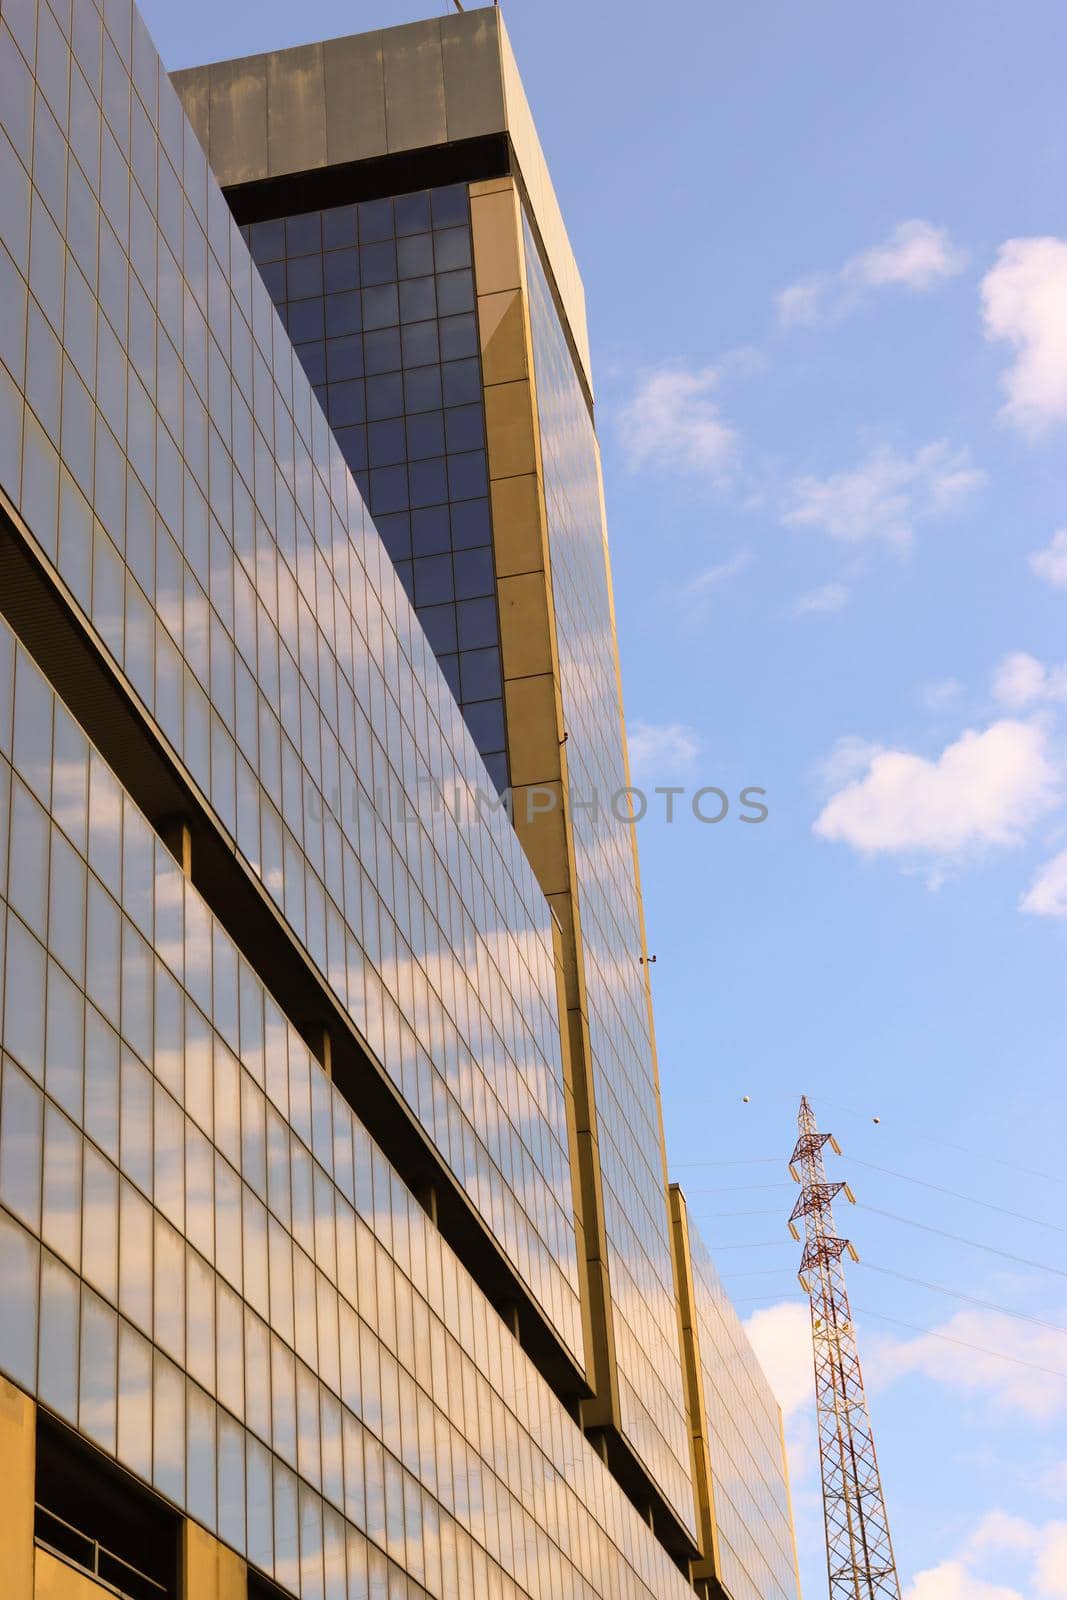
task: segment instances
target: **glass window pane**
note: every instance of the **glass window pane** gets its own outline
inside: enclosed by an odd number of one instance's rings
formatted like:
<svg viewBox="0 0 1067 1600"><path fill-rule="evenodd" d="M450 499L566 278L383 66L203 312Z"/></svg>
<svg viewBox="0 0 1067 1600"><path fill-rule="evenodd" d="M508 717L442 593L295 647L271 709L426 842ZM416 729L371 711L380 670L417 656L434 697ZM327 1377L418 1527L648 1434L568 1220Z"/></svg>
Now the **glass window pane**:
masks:
<svg viewBox="0 0 1067 1600"><path fill-rule="evenodd" d="M118 1301L118 1175L114 1167L100 1156L89 1143L84 1145L83 1160L82 1237L82 1273L89 1283L113 1304Z"/></svg>
<svg viewBox="0 0 1067 1600"><path fill-rule="evenodd" d="M212 1532L216 1526L216 1480L217 1476L215 1427L216 1407L208 1395L194 1385L189 1385L187 1393L188 1441L187 1466L188 1499L187 1505L188 1513Z"/></svg>
<svg viewBox="0 0 1067 1600"><path fill-rule="evenodd" d="M93 1007L89 1005L86 1012L86 1042L84 1103L85 1129L92 1139L114 1160L118 1161L119 1147L119 1038Z"/></svg>
<svg viewBox="0 0 1067 1600"><path fill-rule="evenodd" d="M274 1464L274 1534L275 1548L274 1575L278 1582L293 1593L299 1593L300 1580L297 1519L297 1484L294 1474L279 1463Z"/></svg>
<svg viewBox="0 0 1067 1600"><path fill-rule="evenodd" d="M185 1353L185 1247L179 1234L160 1217L156 1215L154 1229L154 1339L177 1362L184 1362Z"/></svg>
<svg viewBox="0 0 1067 1600"><path fill-rule="evenodd" d="M267 1325L246 1308L244 1313L245 1367L245 1418L248 1428L264 1440L271 1439L270 1336Z"/></svg>
<svg viewBox="0 0 1067 1600"><path fill-rule="evenodd" d="M185 1504L185 1381L181 1373L164 1357L157 1353L153 1365L153 1394L154 1426L152 1480L159 1490L180 1505Z"/></svg>
<svg viewBox="0 0 1067 1600"><path fill-rule="evenodd" d="M110 1454L114 1453L116 1444L118 1374L117 1370L118 1326L116 1315L96 1295L82 1288L81 1361L78 1428Z"/></svg>
<svg viewBox="0 0 1067 1600"><path fill-rule="evenodd" d="M185 1118L179 1106L158 1083L154 1092L154 1199L157 1206L179 1231L185 1229L185 1152L184 1148Z"/></svg>
<svg viewBox="0 0 1067 1600"><path fill-rule="evenodd" d="M242 1430L221 1409L217 1415L218 1439L218 1533L221 1540L243 1554L245 1550L245 1439Z"/></svg>
<svg viewBox="0 0 1067 1600"><path fill-rule="evenodd" d="M18 648L16 667L13 752L13 763L26 784L46 808L51 804L51 785L53 693L49 684L23 650Z"/></svg>
<svg viewBox="0 0 1067 1600"><path fill-rule="evenodd" d="M121 1324L119 1340L119 1385L117 1451L119 1460L141 1478L150 1481L152 1474L152 1352L149 1344L125 1324Z"/></svg>
<svg viewBox="0 0 1067 1600"><path fill-rule="evenodd" d="M49 945L52 952L77 982L84 981L86 897L86 871L83 860L57 830L53 830L51 859L49 925Z"/></svg>
<svg viewBox="0 0 1067 1600"><path fill-rule="evenodd" d="M0 1317L0 1368L24 1390L32 1392L36 1383L38 1282L40 1250L37 1243L5 1213L0 1212L0 1281L3 1285L4 1298L3 1313Z"/></svg>
<svg viewBox="0 0 1067 1600"><path fill-rule="evenodd" d="M84 1000L81 992L55 963L50 961L48 967L46 1056L46 1090L77 1123L81 1124L83 1111L83 1077L85 1038Z"/></svg>
<svg viewBox="0 0 1067 1600"><path fill-rule="evenodd" d="M275 1451L285 1459L295 1464L296 1458L295 1379L294 1356L275 1335L271 1335L271 1381L273 1430L272 1440Z"/></svg>
<svg viewBox="0 0 1067 1600"><path fill-rule="evenodd" d="M10 838L8 892L11 905L42 941L46 938L48 893L48 819L45 811L17 776L11 786Z"/></svg>
<svg viewBox="0 0 1067 1600"><path fill-rule="evenodd" d="M153 1030L152 1025L153 965L151 949L132 926L124 920L122 930L122 970L121 1031L125 1039L137 1052L141 1059L147 1061L151 1059Z"/></svg>
<svg viewBox="0 0 1067 1600"><path fill-rule="evenodd" d="M38 1361L38 1394L41 1401L73 1424L77 1423L77 1385L79 1369L78 1346L80 1295L77 1279L55 1258L43 1251L41 1286L40 1335Z"/></svg>
<svg viewBox="0 0 1067 1600"><path fill-rule="evenodd" d="M266 1572L274 1572L273 1506L272 1467L270 1453L255 1440L249 1440L247 1452L247 1496L248 1560Z"/></svg>
<svg viewBox="0 0 1067 1600"><path fill-rule="evenodd" d="M236 1059L216 1035L214 1042L214 1139L217 1146L235 1167L240 1166L240 1069Z"/></svg>
<svg viewBox="0 0 1067 1600"><path fill-rule="evenodd" d="M81 1224L81 1135L61 1112L46 1104L44 1128L44 1173L42 1231L43 1240L77 1271L80 1266Z"/></svg>
<svg viewBox="0 0 1067 1600"><path fill-rule="evenodd" d="M153 1216L150 1206L130 1184L122 1181L120 1187L120 1230L119 1307L125 1316L149 1333L152 1329L153 1286Z"/></svg>
<svg viewBox="0 0 1067 1600"><path fill-rule="evenodd" d="M6 1005L3 1012L4 1048L39 1081L43 1081L45 1026L45 957L43 948L14 916L9 915L7 921L6 952L6 995L19 997L19 1003Z"/></svg>
<svg viewBox="0 0 1067 1600"><path fill-rule="evenodd" d="M119 984L121 971L120 948L120 915L117 905L94 878L89 878L88 888L86 989L93 1002L117 1029L119 1019Z"/></svg>
<svg viewBox="0 0 1067 1600"><path fill-rule="evenodd" d="M0 1201L37 1233L40 1227L42 1160L43 1098L34 1084L8 1060L4 1062L0 1108Z"/></svg>
<svg viewBox="0 0 1067 1600"><path fill-rule="evenodd" d="M121 1068L120 1163L124 1172L149 1196L152 1192L152 1080L146 1069L128 1052L124 1050Z"/></svg>

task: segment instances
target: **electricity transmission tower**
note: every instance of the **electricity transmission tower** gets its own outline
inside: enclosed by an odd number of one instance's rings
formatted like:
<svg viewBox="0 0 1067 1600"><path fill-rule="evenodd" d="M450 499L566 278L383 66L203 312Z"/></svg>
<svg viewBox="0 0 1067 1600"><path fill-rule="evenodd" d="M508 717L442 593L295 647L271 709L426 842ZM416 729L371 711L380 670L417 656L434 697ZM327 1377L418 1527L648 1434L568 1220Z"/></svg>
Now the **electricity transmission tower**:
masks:
<svg viewBox="0 0 1067 1600"><path fill-rule="evenodd" d="M858 1260L850 1241L836 1236L832 1200L842 1192L851 1203L854 1199L846 1183L827 1181L822 1151L827 1144L839 1155L841 1150L831 1135L819 1132L807 1097L801 1099L798 1121L799 1136L790 1163L790 1174L803 1187L790 1219L790 1230L798 1241L797 1221L803 1221L805 1241L799 1280L810 1302L830 1600L900 1600L900 1591L842 1263L844 1252Z"/></svg>

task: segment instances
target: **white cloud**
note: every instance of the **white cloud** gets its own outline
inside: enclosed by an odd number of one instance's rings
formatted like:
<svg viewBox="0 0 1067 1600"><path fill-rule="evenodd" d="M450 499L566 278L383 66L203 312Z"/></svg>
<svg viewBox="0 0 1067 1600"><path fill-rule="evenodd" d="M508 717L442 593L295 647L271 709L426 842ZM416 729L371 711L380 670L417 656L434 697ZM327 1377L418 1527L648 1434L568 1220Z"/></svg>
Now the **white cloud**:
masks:
<svg viewBox="0 0 1067 1600"><path fill-rule="evenodd" d="M745 1322L745 1330L767 1377L776 1399L787 1421L814 1402L813 1357L810 1326L810 1314L807 1305L796 1301L785 1301L754 1312Z"/></svg>
<svg viewBox="0 0 1067 1600"><path fill-rule="evenodd" d="M713 396L721 375L715 366L690 371L680 366L666 366L644 374L633 397L620 414L620 429L632 471L646 466L664 472L680 472L721 484L730 476L737 455L737 433L722 417Z"/></svg>
<svg viewBox="0 0 1067 1600"><path fill-rule="evenodd" d="M965 265L965 254L953 244L947 230L920 219L901 222L886 241L855 257L845 267L861 281L873 287L899 285L923 293L962 271Z"/></svg>
<svg viewBox="0 0 1067 1600"><path fill-rule="evenodd" d="M1036 1529L1023 1518L996 1509L986 1514L968 1537L960 1553L965 1559L972 1560L975 1556L997 1552L1009 1551L1014 1553L1030 1551L1034 1548Z"/></svg>
<svg viewBox="0 0 1067 1600"><path fill-rule="evenodd" d="M850 782L866 772L876 756L883 752L883 746L856 736L843 736L836 741L829 754L815 763L812 770L815 777L824 790L833 791Z"/></svg>
<svg viewBox="0 0 1067 1600"><path fill-rule="evenodd" d="M691 766L701 748L700 736L695 730L681 723L654 724L636 720L628 728L628 747L632 776L642 775L650 778L669 777Z"/></svg>
<svg viewBox="0 0 1067 1600"><path fill-rule="evenodd" d="M1002 658L994 672L992 686L994 697L1002 704L1014 710L1043 703L1067 701L1067 666L1047 667L1027 652L1012 652Z"/></svg>
<svg viewBox="0 0 1067 1600"><path fill-rule="evenodd" d="M812 325L820 319L820 297L827 280L818 274L799 281L780 291L775 298L781 323L786 326Z"/></svg>
<svg viewBox="0 0 1067 1600"><path fill-rule="evenodd" d="M994 1311L970 1310L958 1312L933 1332L902 1340L880 1340L871 1346L867 1366L872 1385L883 1385L909 1375L919 1374L954 1391L986 1399L998 1414L1050 1425L1067 1415L1067 1332L1026 1323Z"/></svg>
<svg viewBox="0 0 1067 1600"><path fill-rule="evenodd" d="M1021 899L1019 909L1026 914L1056 918L1067 918L1067 848L1053 856L1040 867L1027 891Z"/></svg>
<svg viewBox="0 0 1067 1600"><path fill-rule="evenodd" d="M915 524L940 518L960 510L985 481L985 473L972 465L967 450L956 451L943 441L924 446L909 458L884 445L876 449L856 467L822 478L809 474L793 480L783 520L790 525L814 527L843 543L881 541L904 548L912 540Z"/></svg>
<svg viewBox="0 0 1067 1600"><path fill-rule="evenodd" d="M1067 1595L1067 1523L1055 1521L1040 1525L996 1509L985 1516L950 1559L917 1574L905 1591L905 1600L1024 1600L1024 1591L1014 1584L1025 1585L1025 1600L1064 1600ZM987 1579L991 1563L999 1569L1011 1566L1011 1587Z"/></svg>
<svg viewBox="0 0 1067 1600"><path fill-rule="evenodd" d="M841 582L832 582L799 596L793 607L793 614L797 616L834 613L844 608L849 598L849 589Z"/></svg>
<svg viewBox="0 0 1067 1600"><path fill-rule="evenodd" d="M852 256L836 271L813 274L783 289L776 298L780 320L785 326L810 325L823 321L837 321L850 313L870 291L886 287L902 287L914 293L925 293L960 272L966 263L964 253L954 245L946 229L919 218L902 222L879 244Z"/></svg>
<svg viewBox="0 0 1067 1600"><path fill-rule="evenodd" d="M962 1561L952 1560L918 1573L905 1591L905 1600L1024 1600L1024 1596L1017 1589L989 1583L978 1577Z"/></svg>
<svg viewBox="0 0 1067 1600"><path fill-rule="evenodd" d="M1053 587L1067 588L1067 528L1056 531L1047 547L1034 553L1029 557L1030 566L1037 576Z"/></svg>
<svg viewBox="0 0 1067 1600"><path fill-rule="evenodd" d="M1067 1597L1067 1523L1051 1524L1044 1529L1037 1555L1034 1574L1038 1594L1056 1600Z"/></svg>
<svg viewBox="0 0 1067 1600"><path fill-rule="evenodd" d="M995 265L984 277L981 288L986 337L991 340L1005 340L1015 347L1017 355L1002 380L1007 397L1001 415L1025 432L1035 433L1055 422L1067 421L1067 241L1050 236L1009 239L1001 248Z"/></svg>
<svg viewBox="0 0 1067 1600"><path fill-rule="evenodd" d="M967 730L934 760L901 750L879 750L870 757L866 772L832 795L813 826L817 836L847 843L864 855L890 854L951 859L988 847L1014 845L1021 841L1031 823L1058 802L1057 774L1044 729L1037 725L1008 719L991 724L984 731Z"/></svg>

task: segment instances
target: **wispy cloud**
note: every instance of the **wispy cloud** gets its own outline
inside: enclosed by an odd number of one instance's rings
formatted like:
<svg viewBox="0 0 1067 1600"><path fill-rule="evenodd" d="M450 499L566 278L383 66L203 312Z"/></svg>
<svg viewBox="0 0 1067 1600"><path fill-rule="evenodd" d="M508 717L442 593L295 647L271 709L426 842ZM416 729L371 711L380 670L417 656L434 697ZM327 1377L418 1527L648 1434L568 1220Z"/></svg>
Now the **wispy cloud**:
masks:
<svg viewBox="0 0 1067 1600"><path fill-rule="evenodd" d="M632 776L648 777L673 776L691 767L701 749L702 740L696 730L682 723L655 724L637 720L630 724L627 739Z"/></svg>
<svg viewBox="0 0 1067 1600"><path fill-rule="evenodd" d="M840 611L847 605L850 594L848 587L840 582L831 582L799 596L793 606L793 615L800 616L819 614L828 614Z"/></svg>
<svg viewBox="0 0 1067 1600"><path fill-rule="evenodd" d="M1005 341L1014 346L1017 354L1001 380L1007 397L1000 415L1025 433L1036 434L1054 423L1067 421L1067 240L1053 237L1030 237L1009 240L1001 247L996 263L984 277L981 289L986 338Z"/></svg>
<svg viewBox="0 0 1067 1600"><path fill-rule="evenodd" d="M1019 909L1027 914L1057 919L1067 918L1067 848L1059 852L1044 863L1038 870L1020 902Z"/></svg>
<svg viewBox="0 0 1067 1600"><path fill-rule="evenodd" d="M964 270L966 256L952 241L947 230L922 219L913 219L901 222L882 242L850 257L836 270L812 274L783 289L776 298L780 321L786 326L809 325L840 320L851 312L873 291L893 286L915 293L927 292Z"/></svg>
<svg viewBox="0 0 1067 1600"><path fill-rule="evenodd" d="M827 755L815 762L812 769L812 775L825 792L832 792L865 774L875 758L883 753L884 746L857 736L848 735L840 737Z"/></svg>
<svg viewBox="0 0 1067 1600"><path fill-rule="evenodd" d="M739 550L729 558L701 569L680 585L671 588L671 595L680 601L685 610L695 614L701 614L713 592L744 570L751 562L751 551Z"/></svg>
<svg viewBox="0 0 1067 1600"><path fill-rule="evenodd" d="M1038 577L1053 587L1067 588L1067 528L1055 532L1049 545L1031 555L1029 559L1031 568Z"/></svg>
<svg viewBox="0 0 1067 1600"><path fill-rule="evenodd" d="M871 756L865 771L831 796L813 825L816 836L848 844L860 854L953 862L986 849L1020 844L1032 824L1060 801L1059 775L1044 727L1015 720L1001 720L980 731L968 730L933 759L900 750L881 749Z"/></svg>
<svg viewBox="0 0 1067 1600"><path fill-rule="evenodd" d="M928 710L936 712L944 710L958 700L963 691L963 685L958 678L949 677L929 683L922 689L922 701Z"/></svg>
<svg viewBox="0 0 1067 1600"><path fill-rule="evenodd" d="M1037 705L1067 701L1067 665L1048 667L1027 652L1012 652L1001 659L993 674L992 691L998 702L1012 710L1020 710Z"/></svg>
<svg viewBox="0 0 1067 1600"><path fill-rule="evenodd" d="M643 374L631 401L623 408L618 422L630 469L680 473L720 485L729 479L736 463L739 440L735 429L723 419L715 397L722 370L714 365L692 370L679 365L667 365Z"/></svg>
<svg viewBox="0 0 1067 1600"><path fill-rule="evenodd" d="M1064 1600L1067 1595L1067 1523L1058 1520L1041 1524L995 1509L981 1520L951 1558L916 1574L906 1591L905 1600L1024 1600L1023 1592L1013 1583L1024 1583L1028 1600ZM1006 1559L1013 1570L1011 1587L986 1579L991 1565L1002 1565Z"/></svg>
<svg viewBox="0 0 1067 1600"><path fill-rule="evenodd" d="M858 466L823 478L808 474L794 480L787 496L783 519L787 524L813 527L843 543L883 542L903 548L911 543L917 523L936 520L960 511L985 482L985 473L972 464L967 450L954 450L942 440L920 448L909 458L884 445L872 451Z"/></svg>
<svg viewBox="0 0 1067 1600"><path fill-rule="evenodd" d="M997 1311L969 1310L956 1313L932 1332L901 1340L880 1340L871 1345L867 1365L873 1383L877 1386L918 1374L958 1393L986 1400L998 1414L1050 1425L1067 1416L1067 1375L1067 1334L1058 1328L1025 1323Z"/></svg>

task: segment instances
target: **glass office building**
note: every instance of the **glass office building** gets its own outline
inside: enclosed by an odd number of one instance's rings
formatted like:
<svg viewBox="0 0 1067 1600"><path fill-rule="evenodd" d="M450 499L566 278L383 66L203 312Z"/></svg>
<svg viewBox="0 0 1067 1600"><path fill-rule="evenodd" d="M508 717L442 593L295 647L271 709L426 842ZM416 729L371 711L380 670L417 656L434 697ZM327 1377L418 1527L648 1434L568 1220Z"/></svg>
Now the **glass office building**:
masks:
<svg viewBox="0 0 1067 1600"><path fill-rule="evenodd" d="M0 0L0 1432L8 1472L0 1550L11 1595L86 1596L97 1582L128 1596L455 1597L684 1597L702 1556L690 1423L632 828L570 808L571 787L625 783L625 757L581 287L498 16L493 10L180 75L176 93L130 0Z"/></svg>
<svg viewBox="0 0 1067 1600"><path fill-rule="evenodd" d="M799 1591L796 1552L781 1413L736 1312L727 1295L705 1244L690 1222L684 1195L676 1184L670 1188L683 1310L683 1343L700 1521L701 1560L694 1565L694 1578L715 1598L724 1593L732 1600L797 1600Z"/></svg>

